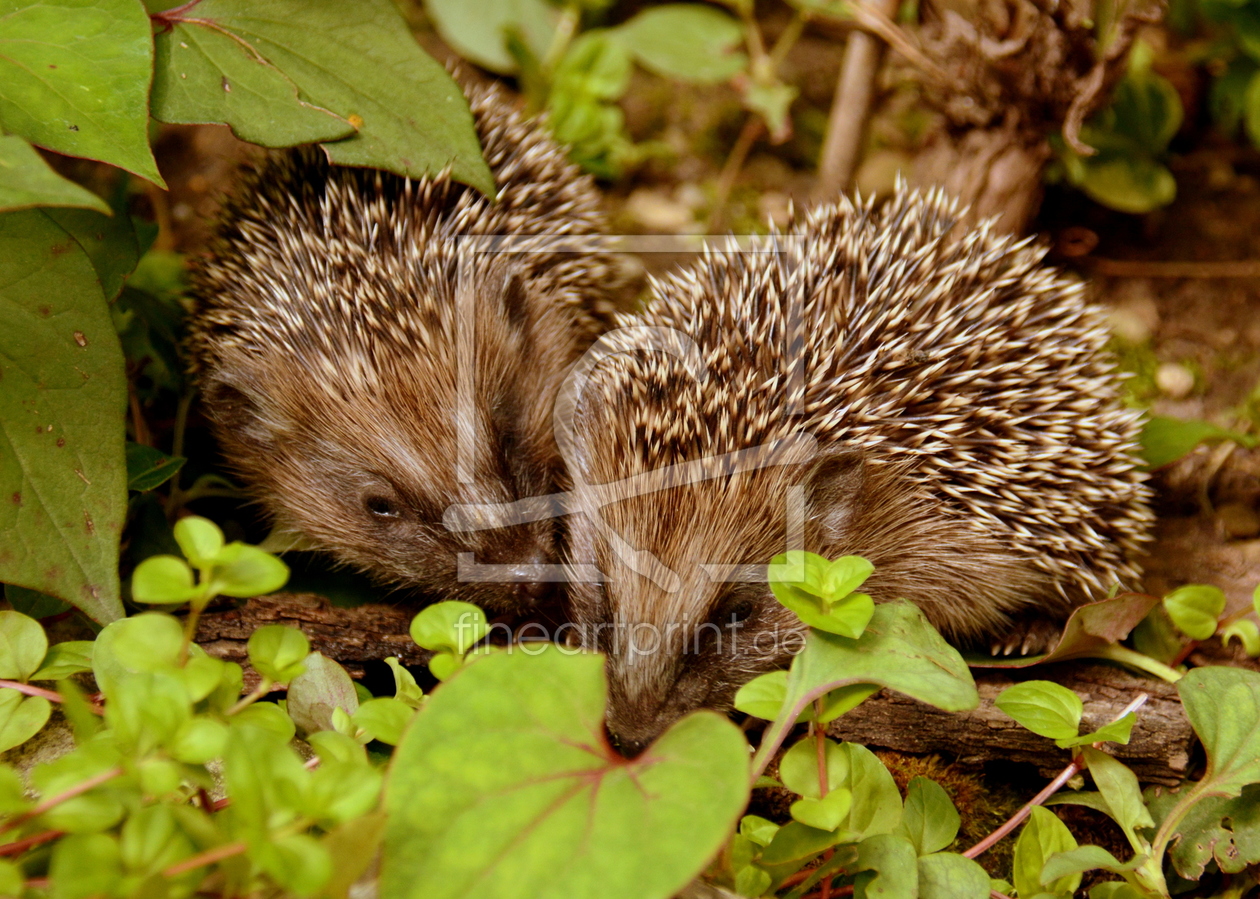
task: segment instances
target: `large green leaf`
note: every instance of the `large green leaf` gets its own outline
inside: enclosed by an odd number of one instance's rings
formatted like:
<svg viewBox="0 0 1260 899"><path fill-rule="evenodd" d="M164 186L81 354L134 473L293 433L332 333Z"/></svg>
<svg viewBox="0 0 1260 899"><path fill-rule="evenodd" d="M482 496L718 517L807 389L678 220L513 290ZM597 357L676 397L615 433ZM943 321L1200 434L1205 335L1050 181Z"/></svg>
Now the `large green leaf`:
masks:
<svg viewBox="0 0 1260 899"><path fill-rule="evenodd" d="M0 139L0 211L20 210L38 206L76 206L108 212L109 208L101 199L90 191L56 173L26 140L16 135L2 135Z"/></svg>
<svg viewBox="0 0 1260 899"><path fill-rule="evenodd" d="M30 211L0 214L0 396L0 580L64 599L101 622L122 616L117 567L120 535L126 500L123 417L126 393L122 356L94 266L77 240L43 213Z"/></svg>
<svg viewBox="0 0 1260 899"><path fill-rule="evenodd" d="M646 68L664 77L697 83L714 83L726 80L747 66L747 56L736 50L744 36L739 21L720 9L695 3L680 3L655 7L641 12L612 33Z"/></svg>
<svg viewBox="0 0 1260 899"><path fill-rule="evenodd" d="M117 210L112 217L88 209L51 209L45 211L46 216L71 236L92 263L106 300L111 302L119 295L127 278L135 268L141 254L131 220L124 210Z"/></svg>
<svg viewBox="0 0 1260 899"><path fill-rule="evenodd" d="M419 48L390 0L361 0L350 5L339 0L203 0L190 10L159 17L173 28L169 36L160 36L162 69L155 92L154 117L171 122L225 121L244 137L272 146L344 136L347 123L356 131L350 136L324 145L331 159L338 164L376 167L413 177L433 175L450 165L453 178L492 194L494 181L482 157L467 104L450 74Z"/></svg>
<svg viewBox="0 0 1260 899"><path fill-rule="evenodd" d="M1236 668L1212 666L1194 669L1176 684L1188 719L1203 743L1208 759L1208 770L1199 785L1207 788L1207 795L1237 796L1245 785L1260 782L1260 673Z"/></svg>
<svg viewBox="0 0 1260 899"><path fill-rule="evenodd" d="M384 800L388 816L380 894L395 899L468 896L543 899L595 895L612 899L666 899L694 877L721 846L747 800L747 749L743 738L727 720L711 712L699 712L679 722L635 760L622 759L606 743L603 725L605 694L602 657L570 654L550 645L535 656L517 652L490 655L464 668L436 690L395 751Z"/></svg>
<svg viewBox="0 0 1260 899"><path fill-rule="evenodd" d="M480 0L476 4L464 0L426 0L425 7L444 40L465 58L493 71L505 74L515 73L517 62L507 48L507 34L514 32L536 58L542 59L550 46L559 17L558 11L545 0Z"/></svg>
<svg viewBox="0 0 1260 899"><path fill-rule="evenodd" d="M153 50L150 23L141 4L131 0L0 0L0 130L20 135L45 148L70 155L103 160L165 187L148 144L148 94L152 71Z"/></svg>
<svg viewBox="0 0 1260 899"><path fill-rule="evenodd" d="M811 629L804 649L794 660L789 671L786 698L780 714L764 734L754 767L759 772L806 704L834 689L854 684L878 684L950 712L978 706L978 695L965 662L928 622L920 610L906 601L877 604L873 617L860 638L855 639Z"/></svg>

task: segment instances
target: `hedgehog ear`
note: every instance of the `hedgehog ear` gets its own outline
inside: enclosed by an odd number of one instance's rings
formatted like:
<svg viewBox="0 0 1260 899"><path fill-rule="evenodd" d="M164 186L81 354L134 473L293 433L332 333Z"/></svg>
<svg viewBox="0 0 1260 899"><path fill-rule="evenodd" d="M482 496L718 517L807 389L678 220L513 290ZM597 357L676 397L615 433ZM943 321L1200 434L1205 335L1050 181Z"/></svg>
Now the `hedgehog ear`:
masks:
<svg viewBox="0 0 1260 899"><path fill-rule="evenodd" d="M807 495L808 517L822 526L827 540L839 539L849 527L860 504L867 482L865 455L861 450L843 449L828 452L813 462L804 480Z"/></svg>
<svg viewBox="0 0 1260 899"><path fill-rule="evenodd" d="M216 372L205 380L202 387L203 404L222 434L230 435L232 439L260 450L269 451L273 444L274 428L269 426L264 412L242 383L233 383L234 379L224 377L221 372Z"/></svg>

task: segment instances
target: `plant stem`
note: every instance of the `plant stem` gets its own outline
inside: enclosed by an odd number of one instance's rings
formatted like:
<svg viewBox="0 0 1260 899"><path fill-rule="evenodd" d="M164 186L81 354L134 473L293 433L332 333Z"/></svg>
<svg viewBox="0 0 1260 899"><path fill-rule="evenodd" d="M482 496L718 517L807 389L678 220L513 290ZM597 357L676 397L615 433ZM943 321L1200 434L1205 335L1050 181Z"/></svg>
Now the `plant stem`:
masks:
<svg viewBox="0 0 1260 899"><path fill-rule="evenodd" d="M45 800L29 810L0 825L0 833L6 832L47 811L98 786L122 775L125 771L120 767L114 767L92 777L56 795Z"/></svg>
<svg viewBox="0 0 1260 899"><path fill-rule="evenodd" d="M161 873L165 878L173 878L192 870L244 853L248 848L248 844L244 840L232 843L224 844L201 853L169 867Z"/></svg>
<svg viewBox="0 0 1260 899"><path fill-rule="evenodd" d="M26 850L58 838L64 835L65 831L55 830L50 830L10 843L0 845L0 856L7 856L20 854Z"/></svg>
<svg viewBox="0 0 1260 899"><path fill-rule="evenodd" d="M829 200L850 187L857 167L884 47L880 39L863 31L855 30L849 37L830 113L823 149L820 157L818 178L815 193L820 199ZM884 13L895 16L899 0L876 0Z"/></svg>
<svg viewBox="0 0 1260 899"><path fill-rule="evenodd" d="M242 710L266 695L275 684L269 678L263 677L254 691L242 698L225 712L224 715L229 717L238 713Z"/></svg>
<svg viewBox="0 0 1260 899"><path fill-rule="evenodd" d="M64 702L62 695L58 692L15 681L4 679L0 679L0 688L8 688L29 696L41 697L56 703L60 703Z"/></svg>
<svg viewBox="0 0 1260 899"><path fill-rule="evenodd" d="M1080 755L1074 755L1072 761L1056 778L1027 803L999 828L962 854L965 858L973 859L989 849L1021 824L1029 815L1033 807L1039 805L1056 792L1074 776L1083 769L1084 765Z"/></svg>
<svg viewBox="0 0 1260 899"><path fill-rule="evenodd" d="M1152 675L1170 683L1176 683L1184 674L1150 657L1118 644L1112 644L1090 653L1091 657L1114 661Z"/></svg>
<svg viewBox="0 0 1260 899"><path fill-rule="evenodd" d="M707 230L711 233L722 230L725 224L726 206L735 181L752 147L763 128L763 121L757 115L749 115L719 175L713 209L707 224Z"/></svg>

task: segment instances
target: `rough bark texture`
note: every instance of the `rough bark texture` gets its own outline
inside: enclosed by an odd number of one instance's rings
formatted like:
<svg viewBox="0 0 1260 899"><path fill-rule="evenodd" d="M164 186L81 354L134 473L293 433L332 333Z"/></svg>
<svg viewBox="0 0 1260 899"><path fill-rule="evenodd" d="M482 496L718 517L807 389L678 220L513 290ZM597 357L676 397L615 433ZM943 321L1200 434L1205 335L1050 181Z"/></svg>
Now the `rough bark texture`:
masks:
<svg viewBox="0 0 1260 899"><path fill-rule="evenodd" d="M413 643L409 635L409 624L416 610L384 605L369 605L353 608L336 608L319 595L281 593L252 599L237 608L207 611L199 622L196 640L208 654L246 666L247 686L257 677L247 665L247 640L256 628L273 623L300 628L306 635L313 650L339 662L356 678L363 676L363 663L395 656L405 665L419 665L427 662L432 654Z"/></svg>
<svg viewBox="0 0 1260 899"><path fill-rule="evenodd" d="M1116 756L1131 766L1143 781L1172 784L1182 781L1191 762L1195 738L1183 713L1175 688L1106 664L1079 662L1015 672L976 672L981 701L979 709L961 714L944 712L885 690L829 726L831 735L873 746L914 753L943 753L965 764L979 764L996 759L1032 763L1050 777L1064 766L1069 756L1050 741L1024 730L993 705L994 698L1011 683L1031 678L1056 680L1081 695L1085 703L1084 727L1092 730L1112 720L1138 693L1146 692L1151 698L1141 711L1130 744L1110 746ZM246 641L255 628L271 623L298 627L310 638L312 649L340 662L354 677L362 676L364 663L396 655L406 665L426 664L430 654L416 646L407 634L414 609L376 605L348 609L332 607L324 598L311 594L278 594L250 600L239 607L206 612L198 627L197 640L210 654L246 665ZM247 666L247 685L257 677Z"/></svg>
<svg viewBox="0 0 1260 899"><path fill-rule="evenodd" d="M1129 10L1115 26L1104 51L1095 38L1097 11L1092 0L943 0L930 8L919 36L924 57L945 77L922 74L923 98L941 114L940 126L916 161L914 179L925 186L941 185L972 206L972 219L1000 215L999 228L1015 234L1024 233L1041 202L1042 169L1051 156L1049 136L1061 133L1066 144L1086 156L1094 151L1080 142L1079 131L1086 118L1103 106L1125 69L1129 48L1138 25L1153 18L1150 9Z"/></svg>
<svg viewBox="0 0 1260 899"><path fill-rule="evenodd" d="M996 759L1035 765L1044 776L1053 777L1069 762L1069 752L1057 748L1052 741L1023 729L994 705L994 698L1007 687L1024 679L1047 679L1061 683L1082 697L1085 707L1082 729L1093 730L1111 721L1141 692L1151 697L1139 714L1129 745L1108 744L1108 750L1131 767L1142 781L1174 785L1184 779L1190 766L1196 739L1185 716L1174 686L1135 675L1106 664L1081 662L1061 664L1022 672L974 672L981 701L977 710L961 713L946 713L899 694L883 691L828 726L830 735L872 746L912 753L942 753L965 765L979 765Z"/></svg>

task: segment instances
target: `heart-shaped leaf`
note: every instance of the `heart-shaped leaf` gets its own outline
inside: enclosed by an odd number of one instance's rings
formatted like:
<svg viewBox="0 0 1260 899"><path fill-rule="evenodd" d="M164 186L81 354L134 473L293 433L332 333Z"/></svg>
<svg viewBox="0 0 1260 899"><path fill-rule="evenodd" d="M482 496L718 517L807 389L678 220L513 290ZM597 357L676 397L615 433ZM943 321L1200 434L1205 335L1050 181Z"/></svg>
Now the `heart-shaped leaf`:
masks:
<svg viewBox="0 0 1260 899"><path fill-rule="evenodd" d="M43 627L33 618L16 611L4 610L0 612L0 678L25 681L40 667L49 647Z"/></svg>
<svg viewBox="0 0 1260 899"><path fill-rule="evenodd" d="M791 804L790 811L793 819L805 825L829 832L836 831L848 816L852 803L852 794L845 788L833 790L821 799L803 798Z"/></svg>
<svg viewBox="0 0 1260 899"><path fill-rule="evenodd" d="M725 841L747 800L747 753L745 740L723 716L700 711L677 723L639 757L628 761L611 750L604 736L605 688L602 658L547 646L539 654L495 653L468 665L434 692L395 752L386 790L387 827L380 890L392 899L439 899L476 894L511 899L560 899L597 892L608 899L666 899L697 875Z"/></svg>
<svg viewBox="0 0 1260 899"><path fill-rule="evenodd" d="M41 730L51 715L51 706L48 700L42 697L26 697L11 688L0 689L0 753L24 743Z"/></svg>
<svg viewBox="0 0 1260 899"><path fill-rule="evenodd" d="M1164 607L1176 626L1185 634L1196 640L1207 640L1215 633L1218 621L1225 608L1226 600L1224 592L1219 587L1197 584L1188 584L1173 591L1163 598Z"/></svg>

